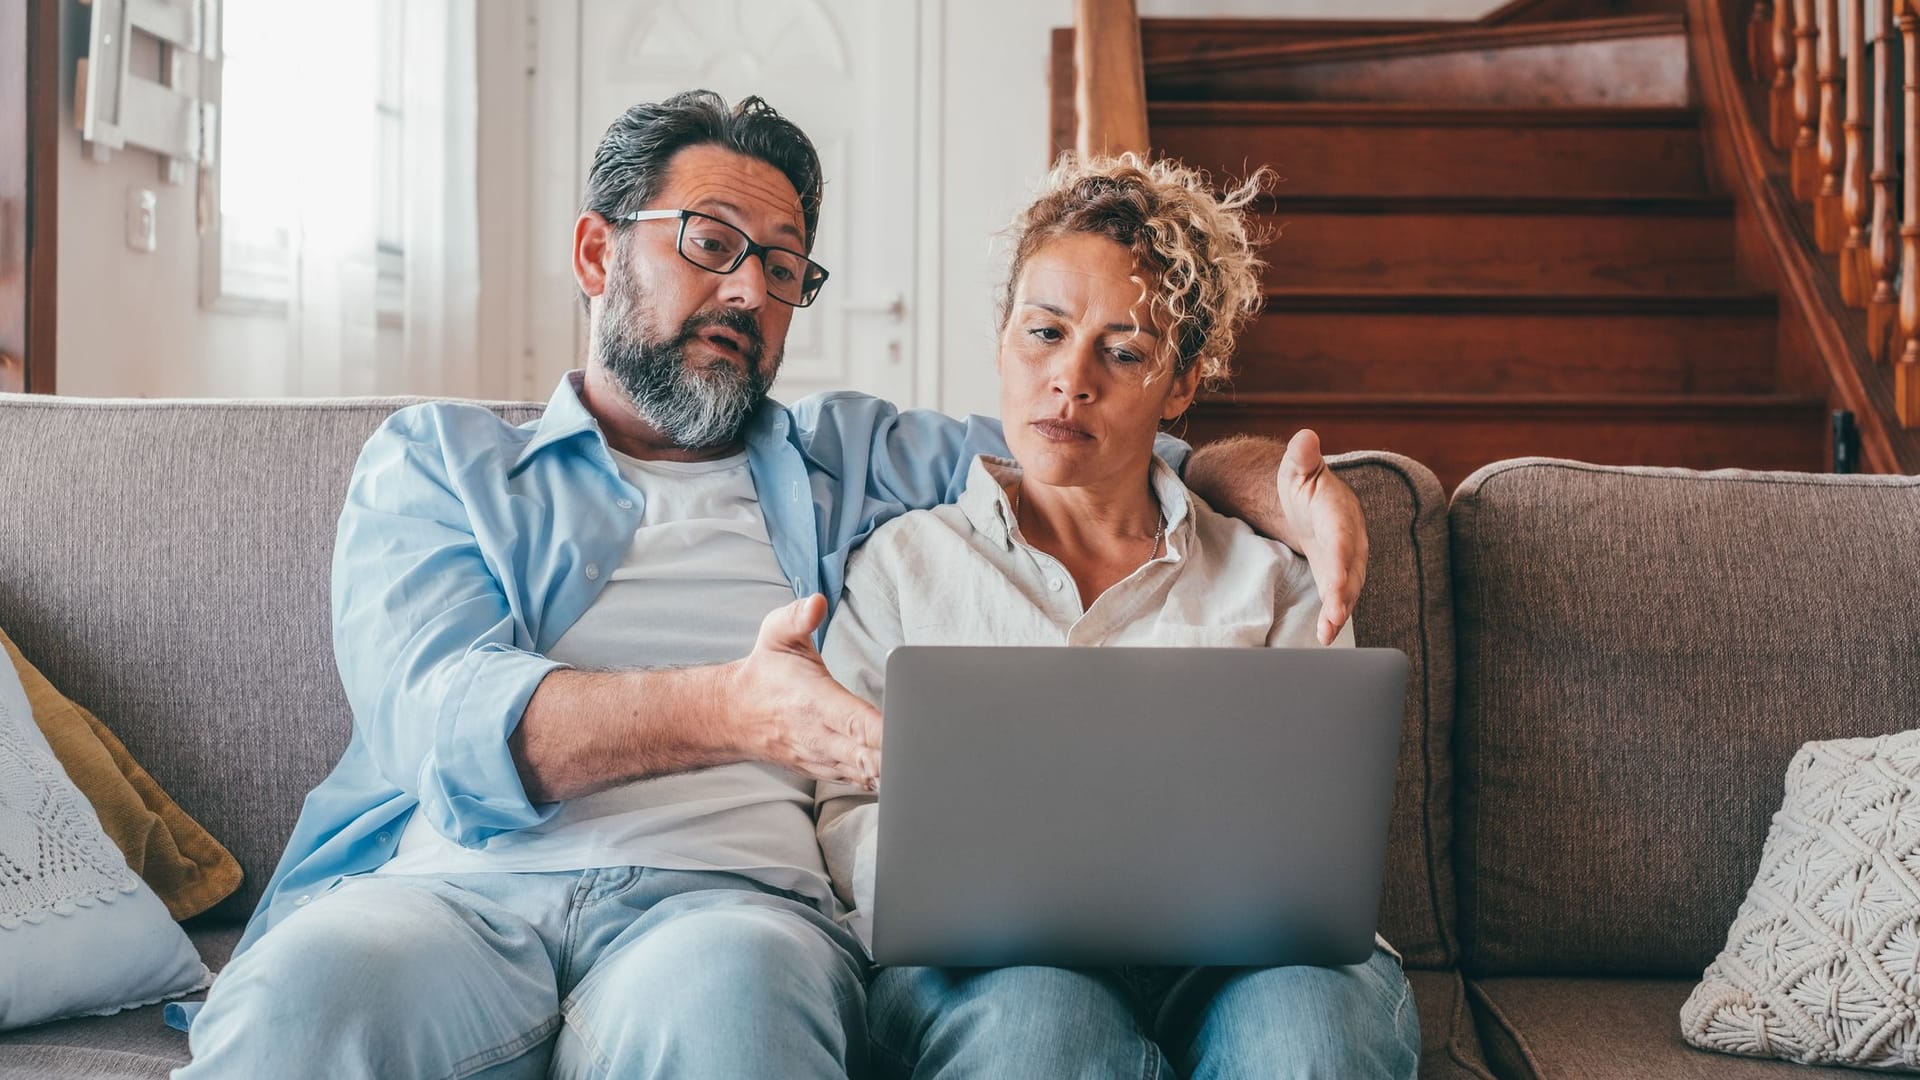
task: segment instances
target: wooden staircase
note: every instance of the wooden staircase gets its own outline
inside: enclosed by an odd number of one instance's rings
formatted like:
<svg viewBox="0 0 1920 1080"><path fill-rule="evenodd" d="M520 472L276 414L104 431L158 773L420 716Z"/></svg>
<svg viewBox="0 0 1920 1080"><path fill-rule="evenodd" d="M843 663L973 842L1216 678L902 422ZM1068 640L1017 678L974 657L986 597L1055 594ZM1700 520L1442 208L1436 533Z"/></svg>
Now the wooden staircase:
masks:
<svg viewBox="0 0 1920 1080"><path fill-rule="evenodd" d="M1733 203L1709 187L1700 117L1689 96L1685 27L1679 14L1641 11L1605 17L1356 30L1355 23L1242 36L1250 45L1200 36L1186 20L1174 37L1207 45L1204 50L1157 41L1156 19L1141 21L1150 147L1230 178L1270 164L1284 179L1258 210L1271 232L1266 308L1242 339L1233 387L1197 402L1186 433L1197 442L1241 431L1283 436L1313 426L1330 452L1387 448L1430 466L1449 489L1484 463L1539 454L1616 464L1823 470L1830 466L1828 403L1782 377L1776 299L1744 282L1737 268ZM1072 37L1055 36L1055 151L1060 143L1062 47L1071 117Z"/></svg>

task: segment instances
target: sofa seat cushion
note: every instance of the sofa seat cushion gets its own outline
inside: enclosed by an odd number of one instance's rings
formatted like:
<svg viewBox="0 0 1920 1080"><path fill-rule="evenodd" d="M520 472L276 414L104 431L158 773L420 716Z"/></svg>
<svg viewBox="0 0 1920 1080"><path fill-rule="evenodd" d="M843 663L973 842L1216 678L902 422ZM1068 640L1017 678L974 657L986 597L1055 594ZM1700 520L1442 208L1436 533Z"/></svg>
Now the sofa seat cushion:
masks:
<svg viewBox="0 0 1920 1080"><path fill-rule="evenodd" d="M70 1019L0 1034L0 1080L57 1080L61 1078L109 1078L130 1080L167 1077L173 1069L188 1062L187 1036L165 1025L161 1004L107 1016ZM224 967L245 928L239 923L222 922L209 925L186 924L189 936L208 968L217 971Z"/></svg>
<svg viewBox="0 0 1920 1080"><path fill-rule="evenodd" d="M1457 971L1408 970L1406 974L1410 984L1419 1018L1421 1037L1419 1080L1494 1080L1480 1046L1463 979Z"/></svg>
<svg viewBox="0 0 1920 1080"><path fill-rule="evenodd" d="M1677 1014L1696 980L1645 978L1504 977L1474 980L1468 985L1482 1046L1495 1074L1507 1080L1644 1080L1655 1077L1665 1080L1856 1080L1864 1074L1854 1069L1817 1067L1723 1055L1695 1049L1682 1041Z"/></svg>

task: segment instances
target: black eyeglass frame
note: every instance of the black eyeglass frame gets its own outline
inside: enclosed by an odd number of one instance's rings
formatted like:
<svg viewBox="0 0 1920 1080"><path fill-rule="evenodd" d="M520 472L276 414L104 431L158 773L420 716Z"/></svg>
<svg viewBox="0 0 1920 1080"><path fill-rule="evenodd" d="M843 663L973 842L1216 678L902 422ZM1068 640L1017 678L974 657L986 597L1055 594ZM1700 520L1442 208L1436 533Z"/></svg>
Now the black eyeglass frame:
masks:
<svg viewBox="0 0 1920 1080"><path fill-rule="evenodd" d="M799 259L816 274L810 291L803 286L800 302L789 301L775 294L770 286L766 292L770 298L797 309L812 305L830 275L828 270L804 254L788 248L761 244L732 223L705 213L684 209L660 209L636 211L617 216L614 220L629 222L678 219L679 223L675 248L682 259L702 270L721 275L733 273L749 256L758 256L765 268L767 253L776 251ZM710 221L729 229L741 236L744 244L731 263L723 268L708 266L689 257L684 250L687 221L695 218Z"/></svg>

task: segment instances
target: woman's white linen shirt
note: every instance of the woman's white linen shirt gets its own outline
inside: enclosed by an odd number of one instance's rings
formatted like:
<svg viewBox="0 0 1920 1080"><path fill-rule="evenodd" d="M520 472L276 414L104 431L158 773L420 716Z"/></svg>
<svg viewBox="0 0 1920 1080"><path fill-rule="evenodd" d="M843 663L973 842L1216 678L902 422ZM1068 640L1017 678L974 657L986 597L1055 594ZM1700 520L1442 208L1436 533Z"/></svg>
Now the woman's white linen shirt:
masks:
<svg viewBox="0 0 1920 1080"><path fill-rule="evenodd" d="M1025 543L1004 490L1022 475L1017 464L983 455L974 460L965 489L957 503L902 515L875 532L849 559L844 596L830 628L822 655L831 673L855 694L879 706L887 655L899 645L1307 647L1315 645L1320 603L1307 561L1282 544L1260 537L1243 521L1216 513L1189 492L1171 468L1153 458L1149 482L1168 523L1163 553L1105 591L1083 610L1073 578L1057 560ZM817 787L817 829L833 888L850 910L845 921L869 947L877 816L876 796L855 788L822 783ZM1336 647L1354 644L1351 620L1336 637Z"/></svg>

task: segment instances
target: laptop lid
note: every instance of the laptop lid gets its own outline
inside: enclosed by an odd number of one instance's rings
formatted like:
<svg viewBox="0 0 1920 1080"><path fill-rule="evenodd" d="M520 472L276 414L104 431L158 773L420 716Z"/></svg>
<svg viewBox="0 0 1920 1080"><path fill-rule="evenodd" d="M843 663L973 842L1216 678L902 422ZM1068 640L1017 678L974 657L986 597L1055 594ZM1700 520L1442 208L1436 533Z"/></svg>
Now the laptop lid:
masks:
<svg viewBox="0 0 1920 1080"><path fill-rule="evenodd" d="M1337 965L1363 962L1373 951L1407 672L1405 654L1393 649L1291 649L983 647L907 647L889 656L873 926L876 962L936 966L1078 965Z"/></svg>

